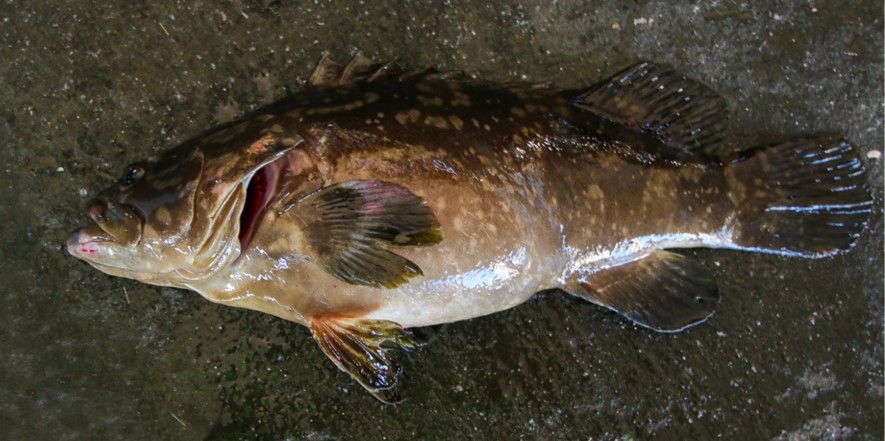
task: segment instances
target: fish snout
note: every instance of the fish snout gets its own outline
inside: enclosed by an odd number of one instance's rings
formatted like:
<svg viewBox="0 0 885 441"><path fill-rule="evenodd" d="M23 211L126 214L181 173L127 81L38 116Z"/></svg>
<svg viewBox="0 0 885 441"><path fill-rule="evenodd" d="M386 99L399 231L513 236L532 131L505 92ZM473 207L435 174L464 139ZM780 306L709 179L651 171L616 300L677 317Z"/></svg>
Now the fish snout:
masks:
<svg viewBox="0 0 885 441"><path fill-rule="evenodd" d="M89 231L99 229L96 227L85 227L74 231L69 237L66 242L66 249L69 254L75 257L88 259L97 255L100 250L99 242L106 240L96 231Z"/></svg>
<svg viewBox="0 0 885 441"><path fill-rule="evenodd" d="M135 209L123 204L111 201L106 202L97 199L90 202L87 212L89 216L104 233L118 243L125 246L132 245L138 242L141 238L143 221Z"/></svg>

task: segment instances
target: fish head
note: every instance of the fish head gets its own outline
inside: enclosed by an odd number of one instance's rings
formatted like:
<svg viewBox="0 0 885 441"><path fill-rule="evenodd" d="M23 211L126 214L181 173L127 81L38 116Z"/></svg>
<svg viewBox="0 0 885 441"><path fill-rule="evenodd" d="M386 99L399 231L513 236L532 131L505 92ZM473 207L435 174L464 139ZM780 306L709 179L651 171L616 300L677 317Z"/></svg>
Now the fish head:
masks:
<svg viewBox="0 0 885 441"><path fill-rule="evenodd" d="M67 241L67 251L103 272L157 285L188 288L194 282L211 276L235 260L240 254L241 217L250 201L250 183L257 172L283 155L299 141L287 137L283 143L275 135L234 127L168 151L156 158L133 164L125 168L120 179L89 203L87 212L93 223L74 232ZM266 187L270 184L262 179L261 186Z"/></svg>

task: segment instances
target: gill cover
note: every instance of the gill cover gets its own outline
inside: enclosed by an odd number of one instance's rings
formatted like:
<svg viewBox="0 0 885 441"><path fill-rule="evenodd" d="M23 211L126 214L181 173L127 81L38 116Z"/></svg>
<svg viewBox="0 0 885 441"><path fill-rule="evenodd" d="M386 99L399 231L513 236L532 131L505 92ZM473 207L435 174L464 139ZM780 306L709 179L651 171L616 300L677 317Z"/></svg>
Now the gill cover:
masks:
<svg viewBox="0 0 885 441"><path fill-rule="evenodd" d="M256 171L278 159L304 140L296 134L284 136L267 128L269 116L263 116L234 125L209 135L200 144L198 148L203 152L204 160L203 169L194 204L196 211L191 229L202 234L194 237L195 242L204 243L213 233L213 228L217 222L239 214L245 201L248 182ZM238 222L228 222L232 228L232 238L236 238L239 227Z"/></svg>

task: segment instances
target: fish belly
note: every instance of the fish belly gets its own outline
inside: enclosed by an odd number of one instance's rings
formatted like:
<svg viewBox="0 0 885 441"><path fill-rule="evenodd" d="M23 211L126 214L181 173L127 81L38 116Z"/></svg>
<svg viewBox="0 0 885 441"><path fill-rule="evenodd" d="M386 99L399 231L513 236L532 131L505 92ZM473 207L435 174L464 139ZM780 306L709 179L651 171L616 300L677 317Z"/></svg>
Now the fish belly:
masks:
<svg viewBox="0 0 885 441"><path fill-rule="evenodd" d="M416 192L420 194L434 210L442 226L444 240L434 247L401 249L396 252L417 263L423 269L423 276L395 289L373 292L374 296L383 296L384 300L367 317L393 321L406 327L425 326L462 320L490 314L511 308L523 302L540 290L556 286L566 262L558 227L550 209L541 199L513 193L500 185L455 185L449 186L429 185Z"/></svg>

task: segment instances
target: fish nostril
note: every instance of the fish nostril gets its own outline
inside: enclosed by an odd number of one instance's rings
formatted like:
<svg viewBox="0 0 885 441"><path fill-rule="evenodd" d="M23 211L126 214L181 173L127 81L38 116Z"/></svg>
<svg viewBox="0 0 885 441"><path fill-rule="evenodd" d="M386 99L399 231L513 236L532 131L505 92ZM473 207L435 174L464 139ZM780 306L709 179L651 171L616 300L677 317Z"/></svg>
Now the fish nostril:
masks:
<svg viewBox="0 0 885 441"><path fill-rule="evenodd" d="M96 220L104 214L106 210L106 204L98 200L94 200L89 203L87 212L89 217L94 220Z"/></svg>

